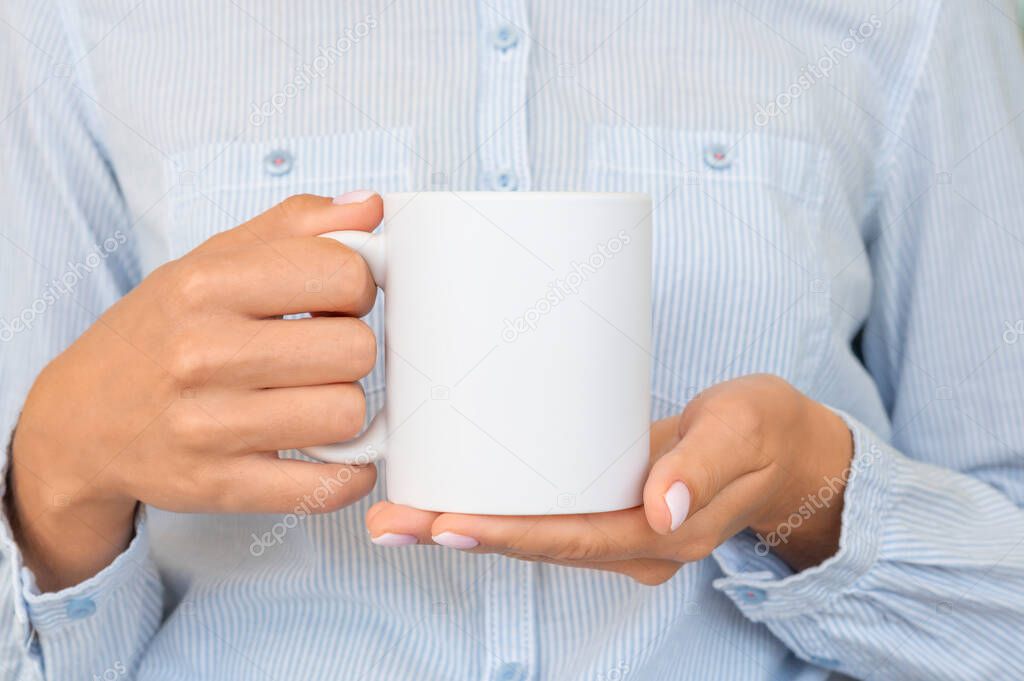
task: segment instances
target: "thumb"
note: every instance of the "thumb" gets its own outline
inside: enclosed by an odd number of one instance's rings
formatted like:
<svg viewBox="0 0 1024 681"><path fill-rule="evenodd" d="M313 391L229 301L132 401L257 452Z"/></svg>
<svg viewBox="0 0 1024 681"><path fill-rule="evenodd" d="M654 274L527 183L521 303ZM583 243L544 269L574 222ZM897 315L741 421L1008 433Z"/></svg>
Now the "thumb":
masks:
<svg viewBox="0 0 1024 681"><path fill-rule="evenodd" d="M667 453L656 461L652 467L643 492L645 514L650 527L659 534L666 535L675 531L686 519L703 508L730 483L751 471L751 461L742 448L737 448L714 427L698 425L690 428L679 442Z"/></svg>

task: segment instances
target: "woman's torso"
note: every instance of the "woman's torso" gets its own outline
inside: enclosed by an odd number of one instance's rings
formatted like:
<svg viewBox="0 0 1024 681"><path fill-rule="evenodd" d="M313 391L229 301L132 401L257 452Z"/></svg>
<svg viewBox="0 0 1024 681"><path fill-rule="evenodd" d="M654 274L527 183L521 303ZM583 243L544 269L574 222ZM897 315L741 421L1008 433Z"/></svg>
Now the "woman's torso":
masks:
<svg viewBox="0 0 1024 681"><path fill-rule="evenodd" d="M133 217L145 272L296 192L332 195L359 188L394 191L459 189L646 191L655 199L653 417L676 414L696 391L730 377L755 372L775 372L815 398L854 414L882 434L888 428L877 391L849 348L871 300L871 277L864 251L888 139L889 98L918 39L912 2L893 9L868 3L767 3L747 11L737 3L652 1L637 3L408 2L364 3L145 3L112 0L68 10L68 21L88 55L88 93L99 103L104 141ZM367 542L362 517L373 497L337 514L305 517L300 500L287 516L202 516L149 511L154 553L170 591L168 618L144 657L140 678L541 678L545 679L814 678L826 672L805 667L761 626L747 621L711 583L720 573L713 559L686 566L665 586L644 588L620 576L462 554L433 547L382 549ZM380 366L364 382L372 411L380 406L385 385Z"/></svg>

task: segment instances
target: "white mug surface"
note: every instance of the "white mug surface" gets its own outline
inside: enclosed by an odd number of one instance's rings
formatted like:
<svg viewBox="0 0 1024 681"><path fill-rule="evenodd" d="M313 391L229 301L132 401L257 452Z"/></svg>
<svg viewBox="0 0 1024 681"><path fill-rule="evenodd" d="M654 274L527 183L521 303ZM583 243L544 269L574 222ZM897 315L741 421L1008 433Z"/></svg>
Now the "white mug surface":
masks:
<svg viewBox="0 0 1024 681"><path fill-rule="evenodd" d="M376 233L338 232L327 234L362 254L384 294L386 403L364 434L349 442L306 448L305 453L324 461L362 463L386 459L384 473L389 501L434 511L510 515L604 512L639 505L649 457L651 329L651 199L645 194L551 192L427 192L384 195L384 220Z"/></svg>

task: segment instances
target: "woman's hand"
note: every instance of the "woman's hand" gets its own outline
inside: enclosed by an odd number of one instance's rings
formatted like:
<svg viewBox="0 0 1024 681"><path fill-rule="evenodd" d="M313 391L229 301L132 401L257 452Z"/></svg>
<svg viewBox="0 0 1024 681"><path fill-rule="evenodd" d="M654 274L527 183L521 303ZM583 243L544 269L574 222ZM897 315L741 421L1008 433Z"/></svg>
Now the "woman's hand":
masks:
<svg viewBox="0 0 1024 681"><path fill-rule="evenodd" d="M659 584L670 578L682 564L706 558L717 545L748 527L753 529L796 570L817 564L837 551L844 484L852 455L852 437L844 422L827 408L803 395L785 381L771 375L751 375L714 386L691 401L680 416L655 422L651 430L652 467L644 490L643 507L601 514L509 517L433 513L382 502L369 509L366 524L376 544L437 543L474 552L501 553L512 557L624 573L645 584ZM818 494L818 503L810 504L808 498ZM800 508L812 509L806 519Z"/></svg>
<svg viewBox="0 0 1024 681"><path fill-rule="evenodd" d="M131 536L133 513L138 500L168 510L191 512L291 512L304 495L316 493L319 511L330 511L362 497L375 483L374 467L352 467L278 459L277 451L351 438L361 429L365 412L364 395L356 382L375 365L376 344L373 332L358 318L372 307L377 290L363 259L337 242L314 235L339 229L371 230L382 219L381 197L360 192L343 205L325 197L295 196L239 227L217 235L182 258L159 268L109 310L39 375L25 404L13 442L11 493L8 500L14 529L25 558L44 591L60 588L94 574L123 550ZM312 319L284 320L279 316L308 311L329 313Z"/></svg>

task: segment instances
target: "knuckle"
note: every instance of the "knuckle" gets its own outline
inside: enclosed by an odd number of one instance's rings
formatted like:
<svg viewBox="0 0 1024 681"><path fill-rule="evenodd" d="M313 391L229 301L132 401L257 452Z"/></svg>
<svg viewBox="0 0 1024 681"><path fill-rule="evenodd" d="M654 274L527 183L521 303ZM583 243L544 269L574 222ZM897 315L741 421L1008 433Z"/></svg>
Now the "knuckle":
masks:
<svg viewBox="0 0 1024 681"><path fill-rule="evenodd" d="M164 366L181 389L203 383L211 365L207 343L200 342L189 333L180 333L169 342L165 351Z"/></svg>
<svg viewBox="0 0 1024 681"><path fill-rule="evenodd" d="M681 413L679 427L682 432L689 430L698 420L701 416L704 408L703 402L704 398L703 394L698 394L686 404Z"/></svg>
<svg viewBox="0 0 1024 681"><path fill-rule="evenodd" d="M319 198L311 194L296 194L288 197L278 204L277 207L280 217L286 220L294 220L299 219L305 215L315 205L319 203Z"/></svg>
<svg viewBox="0 0 1024 681"><path fill-rule="evenodd" d="M719 399L710 407L722 420L727 428L748 444L756 448L760 448L762 439L763 423L762 413L752 401L741 395L731 395Z"/></svg>
<svg viewBox="0 0 1024 681"><path fill-rule="evenodd" d="M198 409L193 407L179 407L169 411L166 425L169 437L175 447L188 451L199 451L205 449L209 443L209 418Z"/></svg>
<svg viewBox="0 0 1024 681"><path fill-rule="evenodd" d="M363 258L356 252L343 246L344 250L341 258L336 261L336 268L332 277L336 281L348 304L358 306L360 312L368 312L375 299L376 293L376 285L372 278L369 268Z"/></svg>
<svg viewBox="0 0 1024 681"><path fill-rule="evenodd" d="M341 404L340 408L332 409L331 414L332 421L331 425L332 433L338 440L347 440L357 435L362 429L366 416L366 400L361 388L358 384L349 384L339 400Z"/></svg>
<svg viewBox="0 0 1024 681"><path fill-rule="evenodd" d="M694 463L689 476L690 480L687 486L693 499L692 503L695 508L703 507L709 500L710 490L720 490L721 472L713 462L706 460L700 460Z"/></svg>
<svg viewBox="0 0 1024 681"><path fill-rule="evenodd" d="M187 257L175 262L171 269L171 285L173 289L173 295L171 299L174 303L187 309L198 307L208 301L211 293L216 290L210 259L196 255Z"/></svg>
<svg viewBox="0 0 1024 681"><path fill-rule="evenodd" d="M377 352L377 339L372 329L365 323L360 320L352 320L350 332L345 334L347 359L354 371L361 377L367 375L373 368L376 362Z"/></svg>

